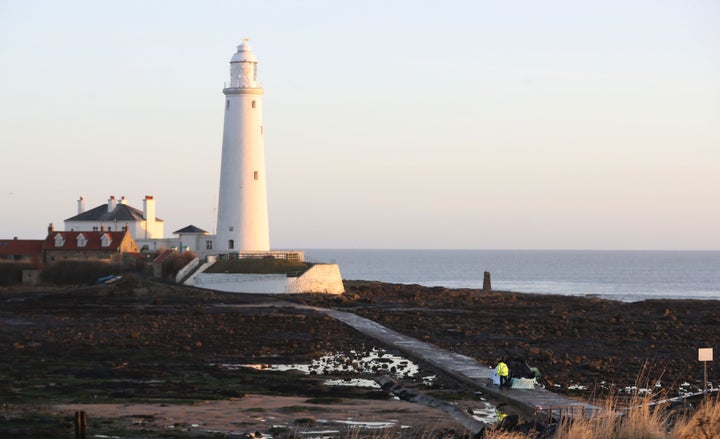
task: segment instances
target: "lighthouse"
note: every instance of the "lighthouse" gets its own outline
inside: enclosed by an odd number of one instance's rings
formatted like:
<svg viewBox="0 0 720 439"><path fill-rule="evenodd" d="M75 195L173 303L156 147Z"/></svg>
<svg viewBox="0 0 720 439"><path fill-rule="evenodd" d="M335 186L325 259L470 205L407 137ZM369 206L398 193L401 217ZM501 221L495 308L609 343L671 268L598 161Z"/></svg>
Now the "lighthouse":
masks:
<svg viewBox="0 0 720 439"><path fill-rule="evenodd" d="M223 90L225 96L221 167L217 218L216 243L218 252L269 251L269 235L262 113L262 96L264 92L259 83L257 73L258 62L249 45L248 40L244 39L230 61L230 81Z"/></svg>

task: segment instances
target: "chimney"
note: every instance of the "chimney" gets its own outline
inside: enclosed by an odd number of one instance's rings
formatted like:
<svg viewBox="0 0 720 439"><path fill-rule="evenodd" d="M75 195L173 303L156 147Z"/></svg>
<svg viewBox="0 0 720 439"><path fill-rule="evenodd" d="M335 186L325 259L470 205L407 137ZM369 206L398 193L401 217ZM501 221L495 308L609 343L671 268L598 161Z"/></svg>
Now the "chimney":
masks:
<svg viewBox="0 0 720 439"><path fill-rule="evenodd" d="M104 224L101 223L100 227L100 231L103 232L104 232L105 228L104 229Z"/></svg>
<svg viewBox="0 0 720 439"><path fill-rule="evenodd" d="M54 231L54 227L53 223L49 223L48 229L48 233L52 233Z"/></svg>
<svg viewBox="0 0 720 439"><path fill-rule="evenodd" d="M85 212L85 201L83 197L81 195L77 202L77 206L78 214L81 214Z"/></svg>
<svg viewBox="0 0 720 439"><path fill-rule="evenodd" d="M117 202L114 195L113 195L109 197L108 202L108 212L113 212L117 204Z"/></svg>
<svg viewBox="0 0 720 439"><path fill-rule="evenodd" d="M126 199L123 195L120 200L120 204L126 205L127 203Z"/></svg>
<svg viewBox="0 0 720 439"><path fill-rule="evenodd" d="M145 238L153 238L154 230L155 229L156 211L155 201L151 195L146 195L143 201L143 212L144 218L146 222L145 227Z"/></svg>

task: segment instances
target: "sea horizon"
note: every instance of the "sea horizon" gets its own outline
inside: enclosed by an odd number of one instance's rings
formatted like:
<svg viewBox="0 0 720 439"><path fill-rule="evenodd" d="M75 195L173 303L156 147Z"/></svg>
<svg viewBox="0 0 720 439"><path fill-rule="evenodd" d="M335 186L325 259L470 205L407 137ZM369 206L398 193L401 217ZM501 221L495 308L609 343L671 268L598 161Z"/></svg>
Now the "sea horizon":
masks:
<svg viewBox="0 0 720 439"><path fill-rule="evenodd" d="M344 280L361 280L453 288L482 288L485 271L491 272L492 289L527 293L590 296L623 301L638 301L648 299L691 299L720 300L720 250L544 250L398 249L305 249L307 261L337 263Z"/></svg>

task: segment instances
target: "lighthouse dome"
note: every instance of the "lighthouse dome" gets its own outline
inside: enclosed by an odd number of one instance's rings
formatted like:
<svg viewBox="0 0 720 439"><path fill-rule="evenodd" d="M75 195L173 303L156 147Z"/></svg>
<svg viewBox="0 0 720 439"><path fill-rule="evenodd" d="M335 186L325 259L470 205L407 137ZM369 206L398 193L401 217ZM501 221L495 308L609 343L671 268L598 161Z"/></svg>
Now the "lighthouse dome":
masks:
<svg viewBox="0 0 720 439"><path fill-rule="evenodd" d="M247 37L241 44L237 46L237 51L231 59L230 63L245 62L249 62L256 63L257 59L251 49Z"/></svg>

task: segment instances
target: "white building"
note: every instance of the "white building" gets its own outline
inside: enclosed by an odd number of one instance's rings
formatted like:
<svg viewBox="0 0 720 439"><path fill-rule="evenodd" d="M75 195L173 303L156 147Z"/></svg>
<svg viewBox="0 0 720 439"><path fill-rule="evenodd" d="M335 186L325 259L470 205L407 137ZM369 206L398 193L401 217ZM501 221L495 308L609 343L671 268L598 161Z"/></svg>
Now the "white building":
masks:
<svg viewBox="0 0 720 439"><path fill-rule="evenodd" d="M80 197L77 203L77 215L64 220L64 227L66 231L121 231L128 230L135 241L139 243L143 240L164 238L164 221L156 216L156 207L154 198L148 194L143 201L143 211L128 205L124 196L117 200L115 196L110 196L107 202L89 210L86 209L84 197Z"/></svg>
<svg viewBox="0 0 720 439"><path fill-rule="evenodd" d="M223 91L225 95L225 107L220 184L219 191L216 239L216 251L220 253L251 251L266 251L270 250L262 114L262 96L264 92L259 83L257 73L258 62L246 39L238 47L230 62L230 82Z"/></svg>
<svg viewBox="0 0 720 439"><path fill-rule="evenodd" d="M181 249L192 251L202 258L209 254L217 253L214 249L216 237L208 232L193 225L189 225L181 229L174 231L173 234L178 236L179 244Z"/></svg>

